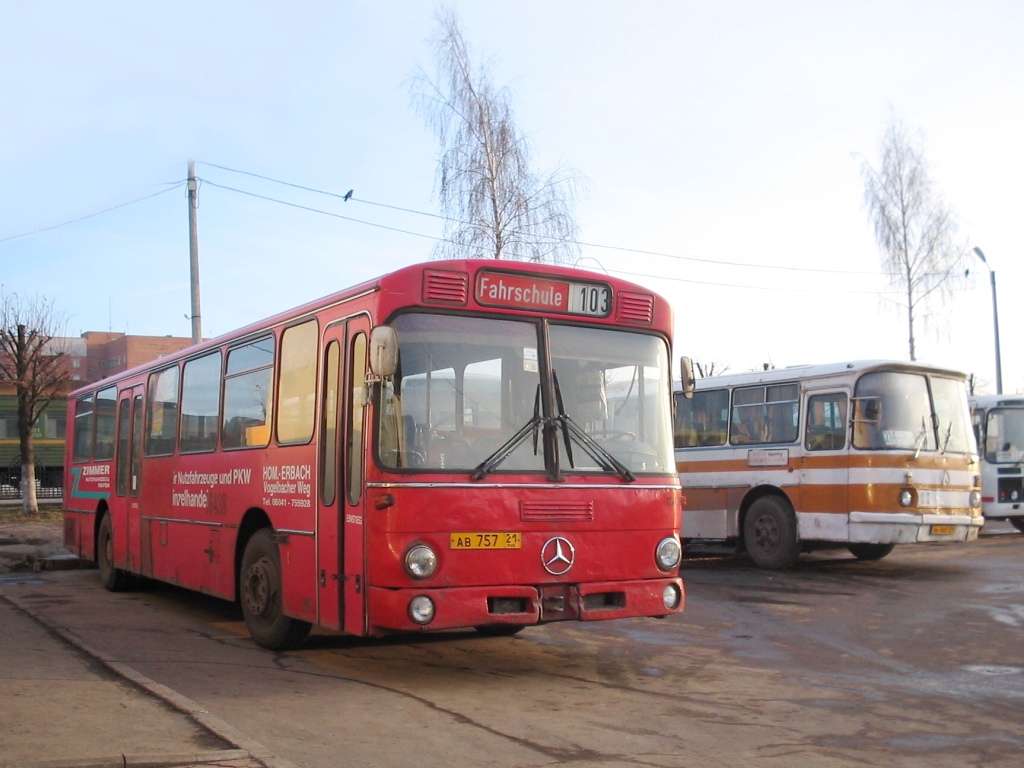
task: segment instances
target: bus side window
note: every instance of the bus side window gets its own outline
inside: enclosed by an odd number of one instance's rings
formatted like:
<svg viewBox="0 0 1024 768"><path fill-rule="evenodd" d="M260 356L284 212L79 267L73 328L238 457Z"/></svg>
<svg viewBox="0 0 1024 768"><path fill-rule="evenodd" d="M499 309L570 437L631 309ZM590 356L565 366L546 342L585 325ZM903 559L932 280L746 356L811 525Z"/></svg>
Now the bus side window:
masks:
<svg viewBox="0 0 1024 768"><path fill-rule="evenodd" d="M228 354L224 385L224 400L221 430L222 446L226 448L251 447L266 447L269 442L273 400L272 394L275 341L273 335L231 350Z"/></svg>
<svg viewBox="0 0 1024 768"><path fill-rule="evenodd" d="M729 414L729 393L727 389L695 391L692 398L676 397L676 407L675 448L713 446L725 445Z"/></svg>
<svg viewBox="0 0 1024 768"><path fill-rule="evenodd" d="M812 396L808 400L808 412L805 436L805 446L808 451L835 450L845 448L845 432L847 405L846 395L842 393L832 393Z"/></svg>
<svg viewBox="0 0 1024 768"><path fill-rule="evenodd" d="M179 391L179 370L176 365L151 374L149 378L146 419L145 456L169 455L174 452L177 436Z"/></svg>

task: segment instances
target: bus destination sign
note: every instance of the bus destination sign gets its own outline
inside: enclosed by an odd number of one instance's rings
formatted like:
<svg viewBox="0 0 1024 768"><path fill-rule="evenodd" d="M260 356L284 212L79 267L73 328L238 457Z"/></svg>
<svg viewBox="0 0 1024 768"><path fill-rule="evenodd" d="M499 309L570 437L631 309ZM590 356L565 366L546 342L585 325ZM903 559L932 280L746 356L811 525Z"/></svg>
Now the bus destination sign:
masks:
<svg viewBox="0 0 1024 768"><path fill-rule="evenodd" d="M475 298L479 304L489 306L560 312L571 314L604 317L610 315L612 302L612 289L607 284L577 282L483 270L477 276Z"/></svg>

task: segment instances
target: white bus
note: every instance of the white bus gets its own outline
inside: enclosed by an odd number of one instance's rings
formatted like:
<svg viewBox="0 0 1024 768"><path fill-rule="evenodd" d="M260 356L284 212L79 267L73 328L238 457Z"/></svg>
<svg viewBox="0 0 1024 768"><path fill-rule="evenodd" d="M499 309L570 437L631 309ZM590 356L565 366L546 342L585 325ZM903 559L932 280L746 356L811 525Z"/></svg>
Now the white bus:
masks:
<svg viewBox="0 0 1024 768"><path fill-rule="evenodd" d="M781 569L791 566L802 552L816 548L844 546L858 559L875 560L890 554L895 544L918 542L962 542L975 539L982 525L979 460L971 423L964 373L905 362L864 361L816 365L698 379L692 398L677 391L674 434L677 466L686 498L682 536L685 541L720 541L747 553L758 567Z"/></svg>
<svg viewBox="0 0 1024 768"><path fill-rule="evenodd" d="M973 396L970 401L973 421L981 456L982 511L985 519L1009 521L1016 529L1024 532L1024 436L1024 397L996 395Z"/></svg>

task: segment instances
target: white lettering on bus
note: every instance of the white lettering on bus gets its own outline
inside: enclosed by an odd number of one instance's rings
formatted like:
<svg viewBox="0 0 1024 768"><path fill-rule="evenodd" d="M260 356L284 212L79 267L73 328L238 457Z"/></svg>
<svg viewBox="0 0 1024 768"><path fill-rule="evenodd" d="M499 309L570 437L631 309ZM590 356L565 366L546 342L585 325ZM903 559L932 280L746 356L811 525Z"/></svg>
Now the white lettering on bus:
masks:
<svg viewBox="0 0 1024 768"><path fill-rule="evenodd" d="M110 476L110 465L95 465L93 466L86 466L82 468L82 476L103 475Z"/></svg>
<svg viewBox="0 0 1024 768"><path fill-rule="evenodd" d="M178 507L195 508L206 508L208 505L208 495L204 492L194 493L186 490L186 491L172 493L172 506Z"/></svg>
<svg viewBox="0 0 1024 768"><path fill-rule="evenodd" d="M483 297L492 301L514 302L525 305L561 308L565 303L565 295L554 286L543 288L536 285L525 287L506 285L504 281L499 278L496 282L484 275L480 281L480 293Z"/></svg>

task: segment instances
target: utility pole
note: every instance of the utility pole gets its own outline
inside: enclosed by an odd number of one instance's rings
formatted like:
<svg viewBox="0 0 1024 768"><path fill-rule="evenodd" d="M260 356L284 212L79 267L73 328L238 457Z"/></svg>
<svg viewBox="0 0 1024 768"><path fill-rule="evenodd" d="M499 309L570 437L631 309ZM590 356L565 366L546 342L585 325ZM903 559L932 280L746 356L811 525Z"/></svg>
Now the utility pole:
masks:
<svg viewBox="0 0 1024 768"><path fill-rule="evenodd" d="M198 194L198 185L195 176L195 162L190 160L188 164L188 193L189 215L190 269L191 301L192 343L198 345L202 340L200 301L199 258L198 249L197 220Z"/></svg>
<svg viewBox="0 0 1024 768"><path fill-rule="evenodd" d="M997 390L997 394L1003 394L1002 387L1002 375L997 300L995 272L988 263L983 251L978 247L974 247L973 251L979 258L989 271L992 297L993 319L995 350L996 382Z"/></svg>

